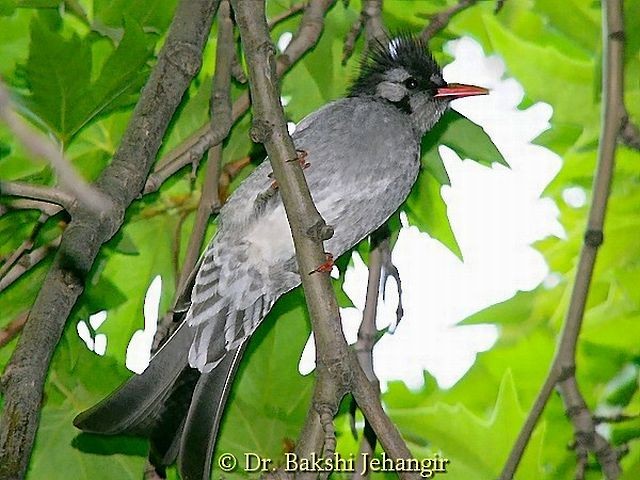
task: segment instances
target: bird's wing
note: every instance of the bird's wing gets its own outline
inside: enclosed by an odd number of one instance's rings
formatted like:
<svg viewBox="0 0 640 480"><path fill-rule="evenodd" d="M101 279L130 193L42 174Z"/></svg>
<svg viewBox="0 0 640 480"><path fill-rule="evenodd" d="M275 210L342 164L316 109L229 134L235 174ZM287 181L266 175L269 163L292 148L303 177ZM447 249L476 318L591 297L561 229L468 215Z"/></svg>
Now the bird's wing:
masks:
<svg viewBox="0 0 640 480"><path fill-rule="evenodd" d="M215 368L225 355L252 334L279 296L300 283L289 226L279 192L272 189L269 164L261 164L236 190L220 212L218 232L206 251L193 288L187 322L196 332L189 356L190 365L205 372ZM392 106L369 100L350 98L333 102L301 121L293 135L296 147L305 150L310 167L304 170L316 206L327 222L334 225L335 235L327 244L334 255L339 256L384 222L400 205L410 190L418 170L416 137L408 118Z"/></svg>

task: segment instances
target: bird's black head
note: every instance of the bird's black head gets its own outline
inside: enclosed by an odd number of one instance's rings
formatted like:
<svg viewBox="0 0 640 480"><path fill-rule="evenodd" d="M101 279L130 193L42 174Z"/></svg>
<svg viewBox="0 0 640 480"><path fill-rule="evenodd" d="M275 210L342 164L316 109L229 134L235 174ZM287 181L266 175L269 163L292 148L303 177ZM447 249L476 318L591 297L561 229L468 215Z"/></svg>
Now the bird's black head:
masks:
<svg viewBox="0 0 640 480"><path fill-rule="evenodd" d="M348 91L348 96L372 96L381 98L393 104L401 110L410 115L417 129L423 133L431 128L439 119L446 109L450 100L464 96L486 94L488 90L478 87L456 84L447 84L444 80L440 68L429 52L425 41L417 36L403 34L384 42L378 42L369 48L361 63L360 74Z"/></svg>

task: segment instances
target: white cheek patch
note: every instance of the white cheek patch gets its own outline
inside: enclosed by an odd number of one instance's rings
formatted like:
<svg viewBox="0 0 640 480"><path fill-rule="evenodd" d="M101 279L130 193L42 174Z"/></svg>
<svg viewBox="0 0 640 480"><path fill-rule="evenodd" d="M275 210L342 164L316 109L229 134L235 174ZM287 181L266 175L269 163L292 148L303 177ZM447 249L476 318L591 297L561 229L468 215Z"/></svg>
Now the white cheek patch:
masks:
<svg viewBox="0 0 640 480"><path fill-rule="evenodd" d="M396 83L390 82L381 82L376 89L376 93L380 96L392 102L397 102L403 99L407 94L407 89L402 85Z"/></svg>

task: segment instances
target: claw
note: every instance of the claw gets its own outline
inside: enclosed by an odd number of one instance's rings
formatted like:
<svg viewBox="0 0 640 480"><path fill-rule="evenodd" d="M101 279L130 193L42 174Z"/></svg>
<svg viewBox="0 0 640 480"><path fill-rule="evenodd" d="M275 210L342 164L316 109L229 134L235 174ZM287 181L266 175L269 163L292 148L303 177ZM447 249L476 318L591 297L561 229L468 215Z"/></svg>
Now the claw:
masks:
<svg viewBox="0 0 640 480"><path fill-rule="evenodd" d="M309 167L310 163L305 160L308 156L308 152L304 150L300 149L296 149L296 157L293 159L287 161L289 162L293 162L297 161L300 165L303 170Z"/></svg>
<svg viewBox="0 0 640 480"><path fill-rule="evenodd" d="M269 188L272 190L276 190L278 189L278 185L277 180L275 180L273 172L272 172L267 175L270 180L271 178L272 182Z"/></svg>
<svg viewBox="0 0 640 480"><path fill-rule="evenodd" d="M325 262L309 273L309 275L313 274L314 273L329 273L331 272L334 265L334 255L328 252L325 252L326 260Z"/></svg>

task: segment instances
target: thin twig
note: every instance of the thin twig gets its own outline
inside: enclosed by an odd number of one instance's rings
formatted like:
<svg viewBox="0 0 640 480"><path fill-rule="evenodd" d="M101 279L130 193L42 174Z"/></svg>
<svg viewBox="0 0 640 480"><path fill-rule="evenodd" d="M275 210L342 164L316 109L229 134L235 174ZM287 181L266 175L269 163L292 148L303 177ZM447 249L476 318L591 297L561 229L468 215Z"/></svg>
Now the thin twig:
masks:
<svg viewBox="0 0 640 480"><path fill-rule="evenodd" d="M307 2L305 1L293 5L288 9L273 17L269 18L268 23L268 28L271 30L278 24L283 21L288 19L303 11L307 6Z"/></svg>
<svg viewBox="0 0 640 480"><path fill-rule="evenodd" d="M75 16L83 22L86 26L91 26L91 23L86 12L78 0L64 0L64 4L66 9Z"/></svg>
<svg viewBox="0 0 640 480"><path fill-rule="evenodd" d="M342 64L345 65L353 53L357 39L364 28L366 40L365 44L367 49L368 46L378 42L384 43L388 38L382 19L382 8L383 4L382 0L364 0L359 18L354 23L344 42Z"/></svg>
<svg viewBox="0 0 640 480"><path fill-rule="evenodd" d="M429 24L424 28L420 34L420 38L425 41L429 40L446 27L453 16L477 3L477 0L460 0L456 5L441 11L433 15Z"/></svg>
<svg viewBox="0 0 640 480"><path fill-rule="evenodd" d="M45 380L52 356L64 329L68 317L83 289L85 279L92 267L101 245L113 236L123 223L125 209L139 196L170 121L183 96L184 92L200 67L203 47L208 36L219 0L180 0L172 22L154 68L144 88L116 153L95 184L95 188L108 196L113 208L106 209L98 216L85 202L79 201L73 212L72 221L62 236L60 247L32 308L22 334L2 377L4 400L2 416L0 420L0 478L19 479L25 475L36 434Z"/></svg>
<svg viewBox="0 0 640 480"><path fill-rule="evenodd" d="M28 237L8 256L4 260L2 267L0 267L0 280L4 277L7 272L19 259L22 255L33 247L35 239L43 226L49 218L49 215L42 212Z"/></svg>
<svg viewBox="0 0 640 480"><path fill-rule="evenodd" d="M63 211L64 209L58 205L47 202L36 200L31 200L18 198L16 199L7 199L6 205L0 205L0 209L8 211L10 209L37 210L51 217Z"/></svg>
<svg viewBox="0 0 640 480"><path fill-rule="evenodd" d="M251 163L251 156L246 156L237 160L226 163L223 167L219 183L219 197L220 203L225 203L226 200L229 194L229 188L232 180L247 166Z"/></svg>
<svg viewBox="0 0 640 480"><path fill-rule="evenodd" d="M68 211L71 209L75 200L70 194L57 188L20 182L0 181L0 195L5 195L25 198L55 204L63 207Z"/></svg>
<svg viewBox="0 0 640 480"><path fill-rule="evenodd" d="M218 33L216 49L216 66L211 99L211 120L212 128L216 128L227 137L231 124L231 71L234 52L233 23L231 17L231 11L228 0L222 0L218 12ZM218 188L221 167L222 153L222 143L221 141L209 150L208 161L203 182L202 193L196 214L196 218L179 278L177 292L175 298L179 298L191 273L197 262L204 238L209 217L220 208Z"/></svg>
<svg viewBox="0 0 640 480"><path fill-rule="evenodd" d="M579 390L575 375L575 355L598 248L603 242L603 227L613 173L616 148L625 113L622 101L623 75L623 21L621 0L605 0L603 4L603 47L604 51L603 82L603 124L599 144L597 171L594 177L592 200L584 242L581 252L568 310L555 356L548 375L522 428L501 474L501 480L512 479L533 431L556 383L563 398L567 412L574 426L576 450L580 470L584 450L593 452L598 460L607 479L617 479L621 473L616 453L606 440L595 431L595 422Z"/></svg>
<svg viewBox="0 0 640 480"><path fill-rule="evenodd" d="M637 125L632 122L626 110L623 120L623 124L620 135L623 143L627 146L636 150L640 150L640 130Z"/></svg>
<svg viewBox="0 0 640 480"><path fill-rule="evenodd" d="M28 316L28 312L25 312L17 317L13 320L0 331L0 349L12 341L22 330L26 322Z"/></svg>
<svg viewBox="0 0 640 480"><path fill-rule="evenodd" d="M0 82L0 117L29 152L36 157L47 160L55 171L61 188L67 191L69 195L76 199L94 212L100 212L110 207L111 203L107 197L86 182L74 169L58 147L47 138L21 121L11 108L9 93L5 87Z"/></svg>
<svg viewBox="0 0 640 480"><path fill-rule="evenodd" d="M363 22L363 15L361 14L354 22L351 27L345 38L344 42L342 60L342 65L345 66L353 54L355 47L357 41L364 27Z"/></svg>
<svg viewBox="0 0 640 480"><path fill-rule="evenodd" d="M246 75L242 66L240 62L238 53L236 49L234 48L231 68L232 78L236 81L242 84L246 84L247 80Z"/></svg>
<svg viewBox="0 0 640 480"><path fill-rule="evenodd" d="M60 245L61 237L57 237L49 243L21 256L17 262L0 278L0 292L3 291L20 278L20 277L40 263L49 253Z"/></svg>
<svg viewBox="0 0 640 480"><path fill-rule="evenodd" d="M386 248L380 244L373 246L373 237L370 251L368 268L369 270L365 304L361 323L358 332L358 337L354 347L359 362L368 379L376 389L379 396L380 390L379 381L374 371L373 364L373 349L377 340L376 318L382 272L382 253L381 248ZM354 480L368 478L368 469L364 468L365 459L374 452L376 437L370 433L362 436L356 463L356 471L353 476Z"/></svg>

